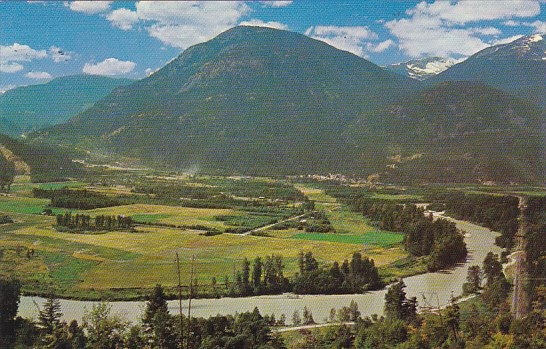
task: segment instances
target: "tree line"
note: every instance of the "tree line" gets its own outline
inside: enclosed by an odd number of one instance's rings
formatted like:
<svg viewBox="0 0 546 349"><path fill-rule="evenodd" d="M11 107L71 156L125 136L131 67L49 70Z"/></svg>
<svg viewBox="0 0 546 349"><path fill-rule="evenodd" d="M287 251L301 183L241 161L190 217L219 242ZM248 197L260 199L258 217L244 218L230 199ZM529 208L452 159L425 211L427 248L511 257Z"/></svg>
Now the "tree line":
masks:
<svg viewBox="0 0 546 349"><path fill-rule="evenodd" d="M63 208L85 210L108 207L123 205L125 203L113 197L84 189L78 190L74 190L66 188L56 189L48 189L34 188L33 193L34 197L41 198L46 198L51 200L50 206Z"/></svg>
<svg viewBox="0 0 546 349"><path fill-rule="evenodd" d="M163 288L158 284L148 295L142 318L138 324L132 324L121 317L112 313L111 306L107 303L94 304L84 315L81 324L74 320L68 323L62 320L62 314L59 300L49 296L39 311L37 320L16 317L20 296L20 284L13 280L0 279L0 347L8 349L17 348L92 349L174 349L182 347L208 349L224 348L229 349L259 348L264 349L286 349L281 338L273 334L270 328L271 318L262 316L258 310L225 316L217 315L207 319L195 317L190 319L183 315L173 315L169 312Z"/></svg>
<svg viewBox="0 0 546 349"><path fill-rule="evenodd" d="M458 219L465 220L481 225L501 233L496 242L500 247L511 248L513 243L513 238L518 228L518 217L520 213L518 206L519 202L518 198L513 196L501 196L481 194L467 194L457 191L455 192L449 192L430 194L429 200L443 204L446 214Z"/></svg>
<svg viewBox="0 0 546 349"><path fill-rule="evenodd" d="M271 294L276 294L284 292L293 292L297 294L339 294L358 293L383 287L377 268L371 258L363 257L359 252L354 253L351 260L346 260L340 265L336 261L330 266L321 266L311 252L300 252L298 259L299 271L291 280L283 275L284 264L282 257L277 255L267 256L263 260L260 256L255 258L252 264L245 258L242 262L241 269L235 272L233 282L226 282L229 296L245 296Z"/></svg>
<svg viewBox="0 0 546 349"><path fill-rule="evenodd" d="M350 261L344 260L340 267L339 262L335 262L330 266L320 267L317 261L311 252L305 253L301 252L298 257L299 272L295 277L293 283L293 292L300 294L337 294L360 293L369 290L374 290L383 287L378 271L373 260L362 256L359 252L355 252Z"/></svg>
<svg viewBox="0 0 546 349"><path fill-rule="evenodd" d="M115 216L111 215L100 215L93 217L83 214L73 214L69 212L56 215L56 228L62 231L66 230L73 231L112 231L117 230L132 229L134 224L132 217L120 215Z"/></svg>
<svg viewBox="0 0 546 349"><path fill-rule="evenodd" d="M0 191L9 191L12 183L13 183L16 173L16 169L14 163L8 160L0 152Z"/></svg>
<svg viewBox="0 0 546 349"><path fill-rule="evenodd" d="M428 262L427 266L430 271L434 271L449 267L464 260L467 255L467 251L463 236L454 223L444 219L433 219L432 215L425 215L424 209L412 204L394 204L376 200L365 196L356 195L349 198L347 202L355 212L359 212L370 219L380 229L405 233L403 243L406 250L413 256L428 256Z"/></svg>

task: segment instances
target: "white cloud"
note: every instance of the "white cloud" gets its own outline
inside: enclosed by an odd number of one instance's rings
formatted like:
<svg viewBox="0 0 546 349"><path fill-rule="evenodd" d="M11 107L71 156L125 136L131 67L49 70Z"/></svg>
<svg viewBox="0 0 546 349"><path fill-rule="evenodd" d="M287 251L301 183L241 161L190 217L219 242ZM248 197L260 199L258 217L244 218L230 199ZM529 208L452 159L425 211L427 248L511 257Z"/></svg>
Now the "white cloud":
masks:
<svg viewBox="0 0 546 349"><path fill-rule="evenodd" d="M49 54L52 60L57 63L62 62L69 61L72 57L72 53L55 46L51 46L48 51Z"/></svg>
<svg viewBox="0 0 546 349"><path fill-rule="evenodd" d="M455 1L436 1L432 3L422 2L406 11L407 18L389 21L384 24L398 39L400 49L412 57L420 57L428 55L449 56L467 56L487 47L490 40L486 40L481 36L497 36L502 33L498 28L487 26L473 26L472 23L496 20L506 20L502 25L509 26L516 26L521 24L512 18L534 17L540 14L540 3L535 0L519 0L505 1L479 0Z"/></svg>
<svg viewBox="0 0 546 349"><path fill-rule="evenodd" d="M104 12L108 10L112 1L74 1L70 2L65 2L65 6L76 12L80 12L88 14L95 14Z"/></svg>
<svg viewBox="0 0 546 349"><path fill-rule="evenodd" d="M376 45L369 43L367 46L370 51L378 53L383 52L390 48L391 47L396 45L394 41L390 39L388 39L386 40L381 42Z"/></svg>
<svg viewBox="0 0 546 349"><path fill-rule="evenodd" d="M132 71L135 67L136 63L129 61L122 61L115 58L108 58L101 62L94 64L86 63L83 68L83 72L87 74L113 76L126 74Z"/></svg>
<svg viewBox="0 0 546 349"><path fill-rule="evenodd" d="M33 71L25 74L25 75L27 78L36 79L50 79L52 78L51 74L50 74L46 72L37 72Z"/></svg>
<svg viewBox="0 0 546 349"><path fill-rule="evenodd" d="M12 45L8 46L0 45L0 72L7 73L14 73L20 71L24 68L22 64L17 62L29 62L35 59L41 59L47 57L47 52L44 50L36 50L27 45L23 45L16 43Z"/></svg>
<svg viewBox="0 0 546 349"><path fill-rule="evenodd" d="M522 35L516 35L514 36L513 36L496 40L492 41L491 44L492 45L497 45L510 43L524 36Z"/></svg>
<svg viewBox="0 0 546 349"><path fill-rule="evenodd" d="M540 4L535 0L513 0L509 1L487 0L469 0L456 2L444 1L436 1L433 3L422 2L405 12L409 15L416 16L425 16L437 18L453 24L465 24L469 22L473 22L487 20L510 19L514 17L533 17L540 14Z"/></svg>
<svg viewBox="0 0 546 349"><path fill-rule="evenodd" d="M134 24L138 22L139 18L137 12L125 8L121 8L111 12L106 18L111 22L114 26L126 31L132 29Z"/></svg>
<svg viewBox="0 0 546 349"><path fill-rule="evenodd" d="M115 10L107 16L113 25L125 30L131 29L137 21L141 21L147 25L146 29L150 36L158 39L167 45L184 49L190 46L210 39L222 32L237 25L242 16L250 12L250 8L244 2L177 2L173 1L155 2L142 1L135 4L136 11L125 9Z"/></svg>
<svg viewBox="0 0 546 349"><path fill-rule="evenodd" d="M341 50L347 51L360 56L365 56L365 48L367 40L374 40L378 38L377 34L372 31L367 27L363 26L314 26L316 27L311 27L306 30L305 34L313 38L327 43Z"/></svg>
<svg viewBox="0 0 546 349"><path fill-rule="evenodd" d="M0 72L5 73L14 73L23 70L24 68L21 64L15 63L0 63Z"/></svg>
<svg viewBox="0 0 546 349"><path fill-rule="evenodd" d="M45 50L37 50L33 49L27 45L23 45L15 43L10 46L6 46L0 45L0 62L23 61L30 61L34 59L38 59L47 57L47 54Z"/></svg>
<svg viewBox="0 0 546 349"><path fill-rule="evenodd" d="M250 26L267 27L271 28L284 30L288 30L288 25L287 25L283 23L273 21L267 22L265 22L261 20L255 19L251 19L251 20L240 22L239 25L246 26Z"/></svg>
<svg viewBox="0 0 546 349"><path fill-rule="evenodd" d="M542 34L546 34L546 21L542 21L536 20L538 21L533 21L535 22L528 23L528 25L535 28L535 32L538 33Z"/></svg>
<svg viewBox="0 0 546 349"><path fill-rule="evenodd" d="M472 28L471 30L475 33L476 33L489 36L495 36L501 34L502 32L498 29L494 27L479 27L477 28Z"/></svg>
<svg viewBox="0 0 546 349"><path fill-rule="evenodd" d="M266 7L278 8L283 7L289 6L293 1L262 1L263 6Z"/></svg>
<svg viewBox="0 0 546 349"><path fill-rule="evenodd" d="M508 20L508 21L503 22L503 25L507 26L514 27L521 25L521 23L517 21L512 20Z"/></svg>

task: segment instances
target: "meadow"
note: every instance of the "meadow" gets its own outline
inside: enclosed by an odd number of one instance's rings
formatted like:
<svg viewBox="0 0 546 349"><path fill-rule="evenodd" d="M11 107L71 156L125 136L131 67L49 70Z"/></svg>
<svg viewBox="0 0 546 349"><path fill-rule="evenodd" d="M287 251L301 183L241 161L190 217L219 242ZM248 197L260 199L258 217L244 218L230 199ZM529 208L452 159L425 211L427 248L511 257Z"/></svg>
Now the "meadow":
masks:
<svg viewBox="0 0 546 349"><path fill-rule="evenodd" d="M228 186L238 193L235 203L252 201L252 206L234 206L230 208L203 208L139 203L81 211L52 207L53 214L69 211L89 215L126 215L143 224L137 224L133 232L117 231L93 234L60 232L55 229L55 217L41 214L48 206L50 200L31 197L31 188L38 186L44 189L58 189L64 186L99 191L113 196L131 194L130 186L113 183L106 185L88 184L84 182L50 183L37 184L22 182L16 183L10 196L0 196L0 214L8 214L15 222L0 227L0 249L4 252L0 262L3 274L15 275L24 281L24 291L29 294L44 294L52 292L64 297L91 299L103 298L116 299L140 299L148 289L159 283L171 288L177 284L175 254L179 253L183 285L188 285L191 258L195 257L196 279L203 294L209 293L213 277L221 285L234 277L234 270L239 268L244 257L251 260L258 256L277 254L283 257L285 275L293 275L297 270L297 256L300 251L311 251L320 263L340 262L357 252L374 259L376 264L385 270L390 269L395 262L408 256L401 246L402 234L382 231L376 228L363 216L350 210L320 189L297 185L297 189L310 200L316 200L314 208L324 212L337 233L308 233L296 229L280 230L265 230L267 237L226 233L213 236L204 236L203 231L192 227L222 231L230 228L266 225L273 218L281 222L287 213L302 204L289 198L299 199L286 184L278 185L275 180L258 179L259 183L252 189L253 180L246 178L247 183L233 183L233 179L204 178L180 179L184 184L197 183L196 187L213 188L226 194ZM274 193L272 198L252 196L263 195L269 190ZM274 189L264 187L270 180ZM382 273L389 276L393 273Z"/></svg>

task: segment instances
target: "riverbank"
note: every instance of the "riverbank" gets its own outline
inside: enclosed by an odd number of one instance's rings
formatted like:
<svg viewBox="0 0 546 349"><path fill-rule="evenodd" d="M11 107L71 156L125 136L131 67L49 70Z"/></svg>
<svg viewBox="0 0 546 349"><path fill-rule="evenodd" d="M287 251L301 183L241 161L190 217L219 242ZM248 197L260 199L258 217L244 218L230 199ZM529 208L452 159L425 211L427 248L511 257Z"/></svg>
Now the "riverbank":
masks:
<svg viewBox="0 0 546 349"><path fill-rule="evenodd" d="M200 317L209 317L219 314L224 315L253 310L256 306L262 314L274 314L278 317L283 314L288 318L296 311L301 312L305 306L312 312L317 322L323 322L329 315L331 309L346 306L353 300L357 303L363 316L370 316L374 314L382 314L386 289L363 294L341 295L307 295L296 297L288 295L250 297L239 298L197 299L192 301L192 315ZM403 279L407 286L406 291L408 297L417 297L420 307L435 307L448 304L452 296L459 296L462 292L462 285L465 281L468 267L474 265L480 265L488 252L500 253L502 249L495 245L495 239L499 234L488 229L471 223L442 216L435 212L435 217L442 217L455 222L458 228L466 232L465 239L469 253L466 262L458 265L452 269L408 277ZM111 302L113 312L117 313L134 322L140 319L145 303L141 301L133 302ZM62 300L61 307L66 320L81 319L86 310L90 309L96 302L86 301ZM39 297L25 297L20 300L19 315L26 317L37 317L37 308L44 300ZM169 310L174 314L179 313L178 302L173 300L168 302ZM187 307L185 303L182 310L187 313Z"/></svg>

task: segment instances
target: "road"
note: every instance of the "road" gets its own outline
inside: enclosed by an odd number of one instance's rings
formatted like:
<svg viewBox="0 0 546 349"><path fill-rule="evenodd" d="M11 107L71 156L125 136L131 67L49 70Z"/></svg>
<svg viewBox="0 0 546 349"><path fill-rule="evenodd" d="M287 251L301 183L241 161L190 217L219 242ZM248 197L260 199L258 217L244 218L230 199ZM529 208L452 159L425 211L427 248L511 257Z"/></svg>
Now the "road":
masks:
<svg viewBox="0 0 546 349"><path fill-rule="evenodd" d="M251 235L256 232L266 230L278 224L282 223L299 219L304 217L309 213L306 213L304 214L289 218L285 220L270 224L251 230L241 234L237 234L237 235L248 236L246 235Z"/></svg>
<svg viewBox="0 0 546 349"><path fill-rule="evenodd" d="M515 237L515 251L511 255L512 261L511 263L514 267L513 273L514 277L513 284L513 289L511 303L511 312L516 319L521 319L527 314L528 308L528 299L526 289L527 273L526 262L526 244L527 220L524 212L527 206L527 201L525 196L518 196L519 202L520 215L518 219L519 223L519 227Z"/></svg>

